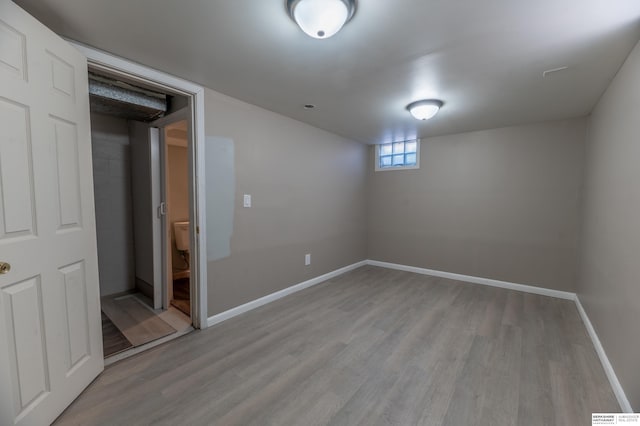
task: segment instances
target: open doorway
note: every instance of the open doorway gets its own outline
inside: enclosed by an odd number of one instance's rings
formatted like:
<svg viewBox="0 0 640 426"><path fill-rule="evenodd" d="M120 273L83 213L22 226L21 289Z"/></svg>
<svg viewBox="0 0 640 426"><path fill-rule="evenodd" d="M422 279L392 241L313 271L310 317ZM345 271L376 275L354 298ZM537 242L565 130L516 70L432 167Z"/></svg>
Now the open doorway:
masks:
<svg viewBox="0 0 640 426"><path fill-rule="evenodd" d="M189 218L193 216L188 187L189 177L188 149L191 143L189 99L139 81L89 67L96 220L105 363L109 363L189 332L193 329L190 299L192 282L189 269L190 235ZM186 277L186 290L183 283L177 292L166 283L173 282L174 269L181 269ZM186 224L186 228L180 228L177 224ZM179 227L185 234L176 233ZM178 302L170 303L178 296Z"/></svg>
<svg viewBox="0 0 640 426"><path fill-rule="evenodd" d="M167 228L167 238L169 242L166 253L166 264L170 267L171 271L166 280L169 304L189 316L191 312L191 274L189 221L188 178L188 149L189 129L187 120L181 120L168 124L164 129L165 170L164 177L167 206L167 220L169 224Z"/></svg>

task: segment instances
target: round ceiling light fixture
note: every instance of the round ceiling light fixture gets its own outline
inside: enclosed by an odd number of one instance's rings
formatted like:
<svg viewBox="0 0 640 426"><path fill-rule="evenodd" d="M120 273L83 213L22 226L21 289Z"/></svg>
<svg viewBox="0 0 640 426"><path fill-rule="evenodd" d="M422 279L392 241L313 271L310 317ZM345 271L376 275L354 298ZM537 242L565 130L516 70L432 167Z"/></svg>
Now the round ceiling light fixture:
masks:
<svg viewBox="0 0 640 426"><path fill-rule="evenodd" d="M415 118L419 120L427 120L435 116L444 103L440 100L432 99L427 100L421 100L410 103L406 108L412 115Z"/></svg>
<svg viewBox="0 0 640 426"><path fill-rule="evenodd" d="M354 15L356 8L356 0L287 0L287 9L291 17L305 33L311 37L318 39L326 39L336 34Z"/></svg>

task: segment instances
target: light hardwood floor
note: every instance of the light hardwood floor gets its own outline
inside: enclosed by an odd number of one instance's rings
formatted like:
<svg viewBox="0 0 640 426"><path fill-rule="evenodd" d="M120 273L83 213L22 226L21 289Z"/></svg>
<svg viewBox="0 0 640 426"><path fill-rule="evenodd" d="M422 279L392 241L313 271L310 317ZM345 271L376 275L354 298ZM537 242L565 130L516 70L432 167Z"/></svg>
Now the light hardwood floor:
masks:
<svg viewBox="0 0 640 426"><path fill-rule="evenodd" d="M619 407L573 302L546 297L367 266L290 296L200 332L195 332L109 367L58 420L57 424L127 425L142 424L191 425L413 425L588 425L593 412L618 412Z"/></svg>

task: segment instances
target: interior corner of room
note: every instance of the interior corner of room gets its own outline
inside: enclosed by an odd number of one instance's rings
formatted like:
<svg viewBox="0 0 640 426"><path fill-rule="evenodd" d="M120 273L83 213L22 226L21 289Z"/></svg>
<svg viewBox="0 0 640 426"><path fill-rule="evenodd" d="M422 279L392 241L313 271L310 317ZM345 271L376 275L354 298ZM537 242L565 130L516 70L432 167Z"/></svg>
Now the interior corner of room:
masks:
<svg viewBox="0 0 640 426"><path fill-rule="evenodd" d="M511 284L545 294L578 296L600 346L597 350L611 360L609 378L620 383L616 393L623 408L630 409L629 395L638 379L634 369L637 347L623 339L634 334L632 309L613 313L603 301L604 293L623 304L634 303L623 296L633 291L631 269L611 269L601 261L618 263L633 253L623 244L617 252L618 260L602 248L607 238L600 227L615 217L618 228L633 221L628 215L637 210L605 208L625 205L635 197L622 199L622 190L613 190L616 177L631 170L632 147L624 142L634 125L633 110L620 109L639 93L631 75L640 55L636 47L592 114L566 119L423 138L421 142L421 164L418 170L374 173L374 145L363 145L205 88L207 151L207 178L208 234L219 236L214 246L209 245L208 275L210 325L286 295L314 283L315 278L368 261L411 267L422 271L451 273L467 280ZM620 164L602 154L604 143L610 144ZM629 196L637 192L631 179L620 183ZM607 287L595 283L605 274L615 274L620 280L606 279ZM254 197L251 209L240 206L245 193ZM303 262L304 253L311 253L312 262L306 267ZM636 238L633 230L625 238ZM285 162L279 153L288 152Z"/></svg>

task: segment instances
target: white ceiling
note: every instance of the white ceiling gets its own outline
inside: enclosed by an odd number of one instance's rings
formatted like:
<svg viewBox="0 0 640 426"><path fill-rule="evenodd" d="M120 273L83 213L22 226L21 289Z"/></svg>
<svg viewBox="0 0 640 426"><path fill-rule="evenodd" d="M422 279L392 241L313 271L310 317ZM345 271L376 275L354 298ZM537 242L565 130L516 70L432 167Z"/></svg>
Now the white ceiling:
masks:
<svg viewBox="0 0 640 426"><path fill-rule="evenodd" d="M307 36L287 17L284 0L15 0L19 4L59 34L201 84L228 95L365 143L376 143L587 115L640 37L640 0L359 0L355 17L333 38L318 41ZM440 98L446 103L436 118L426 122L415 121L404 108L409 102L423 98ZM543 77L543 71L564 66L569 69ZM317 105L311 112L302 108L307 102Z"/></svg>

